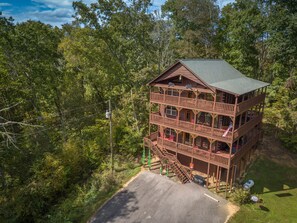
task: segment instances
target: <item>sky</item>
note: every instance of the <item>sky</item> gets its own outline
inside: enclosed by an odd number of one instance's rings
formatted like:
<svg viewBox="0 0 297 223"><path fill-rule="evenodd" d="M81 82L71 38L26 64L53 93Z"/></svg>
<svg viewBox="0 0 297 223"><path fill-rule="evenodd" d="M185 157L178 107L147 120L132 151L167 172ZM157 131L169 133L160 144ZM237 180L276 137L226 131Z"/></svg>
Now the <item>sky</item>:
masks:
<svg viewBox="0 0 297 223"><path fill-rule="evenodd" d="M63 24L71 22L73 19L72 15L75 13L72 7L72 0L0 0L0 12L2 12L2 16L8 17L11 16L15 19L16 22L22 22L30 19L33 20L40 21L59 27ZM164 4L165 0L152 0L152 10L160 10L162 4ZM217 0L220 7L222 7L230 2L232 2L235 0ZM82 0L86 3L89 4L97 0Z"/></svg>

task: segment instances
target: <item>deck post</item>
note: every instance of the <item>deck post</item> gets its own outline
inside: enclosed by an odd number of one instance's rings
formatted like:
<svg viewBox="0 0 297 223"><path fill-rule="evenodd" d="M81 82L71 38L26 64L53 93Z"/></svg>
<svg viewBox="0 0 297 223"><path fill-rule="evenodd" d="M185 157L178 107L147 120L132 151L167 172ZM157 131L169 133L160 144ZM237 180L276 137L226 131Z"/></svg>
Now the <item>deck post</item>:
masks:
<svg viewBox="0 0 297 223"><path fill-rule="evenodd" d="M182 109L178 107L177 110L177 116L176 123L178 126L180 117L180 112Z"/></svg>
<svg viewBox="0 0 297 223"><path fill-rule="evenodd" d="M209 173L210 167L210 163L208 162L207 176L207 181L206 186L208 189L209 183Z"/></svg>
<svg viewBox="0 0 297 223"><path fill-rule="evenodd" d="M193 124L194 128L194 132L196 128L197 117L198 111L196 110L193 111L194 115L194 126Z"/></svg>
<svg viewBox="0 0 297 223"><path fill-rule="evenodd" d="M196 138L194 134L191 134L192 140L192 153L191 162L193 163L194 149L195 138Z"/></svg>
<svg viewBox="0 0 297 223"><path fill-rule="evenodd" d="M235 101L234 109L233 113L232 134L231 140L231 144L229 144L229 156L228 163L227 174L226 181L225 194L225 198L227 197L227 193L229 180L229 177L231 165L231 157L233 145L234 139L235 124L236 120L236 115L238 100L238 96L236 96Z"/></svg>
<svg viewBox="0 0 297 223"><path fill-rule="evenodd" d="M219 175L218 188L220 190L221 177L222 167L219 167Z"/></svg>
<svg viewBox="0 0 297 223"><path fill-rule="evenodd" d="M234 176L233 178L234 172L234 167L235 167L233 164L231 172L230 186L230 190L232 190L233 180Z"/></svg>
<svg viewBox="0 0 297 223"><path fill-rule="evenodd" d="M216 192L218 192L217 188L218 190L219 173L219 168L220 168L217 164L216 169Z"/></svg>

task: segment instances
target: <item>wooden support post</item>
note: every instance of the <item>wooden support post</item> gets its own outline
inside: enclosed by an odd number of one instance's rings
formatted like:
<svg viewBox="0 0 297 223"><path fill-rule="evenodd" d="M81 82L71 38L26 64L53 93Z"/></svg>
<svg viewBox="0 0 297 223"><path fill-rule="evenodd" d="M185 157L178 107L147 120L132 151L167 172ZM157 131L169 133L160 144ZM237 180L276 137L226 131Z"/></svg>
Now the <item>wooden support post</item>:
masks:
<svg viewBox="0 0 297 223"><path fill-rule="evenodd" d="M164 96L163 94L163 102L165 102L166 90L166 88L162 88Z"/></svg>
<svg viewBox="0 0 297 223"><path fill-rule="evenodd" d="M218 188L219 174L219 168L221 167L217 166L216 167L216 193Z"/></svg>
<svg viewBox="0 0 297 223"><path fill-rule="evenodd" d="M242 127L241 126L242 120L242 113L240 114L239 127L238 128Z"/></svg>
<svg viewBox="0 0 297 223"><path fill-rule="evenodd" d="M197 117L198 111L196 110L192 111L194 112L194 126L193 124L194 128L194 132L196 128Z"/></svg>
<svg viewBox="0 0 297 223"><path fill-rule="evenodd" d="M195 136L194 134L191 134L192 140L192 153L191 162L193 163L194 150Z"/></svg>
<svg viewBox="0 0 297 223"><path fill-rule="evenodd" d="M179 122L180 114L181 108L177 108L177 116L176 123L178 126Z"/></svg>
<svg viewBox="0 0 297 223"><path fill-rule="evenodd" d="M198 100L199 92L197 91L198 92L194 92L196 96L195 99L195 107L197 107Z"/></svg>
<svg viewBox="0 0 297 223"><path fill-rule="evenodd" d="M209 183L209 173L210 167L210 163L208 162L207 176L207 181L206 186L208 189Z"/></svg>
<svg viewBox="0 0 297 223"><path fill-rule="evenodd" d="M232 168L231 173L230 186L230 190L232 190L233 181L234 175L233 177L234 173L234 166L230 167Z"/></svg>
<svg viewBox="0 0 297 223"><path fill-rule="evenodd" d="M222 167L219 167L220 171L219 172L219 176L218 187L220 191L220 187L221 177Z"/></svg>
<svg viewBox="0 0 297 223"><path fill-rule="evenodd" d="M178 106L180 106L180 101L182 90L178 90L179 95L178 100Z"/></svg>
<svg viewBox="0 0 297 223"><path fill-rule="evenodd" d="M211 131L211 136L213 136L214 127L214 123L215 119L217 116L217 114L211 113L212 118Z"/></svg>
<svg viewBox="0 0 297 223"><path fill-rule="evenodd" d="M150 125L151 121L151 101L149 104L149 136L150 138L151 130L151 123Z"/></svg>
<svg viewBox="0 0 297 223"><path fill-rule="evenodd" d="M214 93L213 95L212 93L213 99L214 97L213 104L213 111L215 111L216 105L216 93Z"/></svg>

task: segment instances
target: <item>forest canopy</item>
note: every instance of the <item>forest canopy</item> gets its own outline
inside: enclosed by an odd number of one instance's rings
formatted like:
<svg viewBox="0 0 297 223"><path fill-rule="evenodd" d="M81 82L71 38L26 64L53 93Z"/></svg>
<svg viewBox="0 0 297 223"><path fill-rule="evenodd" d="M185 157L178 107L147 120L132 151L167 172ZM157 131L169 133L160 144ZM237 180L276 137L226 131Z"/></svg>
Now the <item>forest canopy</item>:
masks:
<svg viewBox="0 0 297 223"><path fill-rule="evenodd" d="M104 113L108 107L107 101L111 98L113 110L113 141L116 155L115 159L119 166L123 163L132 167L141 155L142 139L148 132L148 88L145 84L178 59L187 58L222 58L246 75L270 83L266 98L265 119L266 125L273 129L270 133L280 138L287 149L297 153L297 47L296 43L297 29L297 6L293 0L238 0L220 9L215 0L167 0L162 7L162 13L150 10L152 2L148 0L134 0L128 4L123 0L99 1L88 6L80 1L72 3L75 10L75 19L73 23L64 25L60 28L36 21L15 23L13 19L0 16L0 210L0 222L80 222L82 218L81 214L70 214L71 205L69 201L71 197L82 199L78 206L85 202L94 191L108 191L110 186L118 184L117 179L111 179L107 172L110 168L109 125Z"/></svg>

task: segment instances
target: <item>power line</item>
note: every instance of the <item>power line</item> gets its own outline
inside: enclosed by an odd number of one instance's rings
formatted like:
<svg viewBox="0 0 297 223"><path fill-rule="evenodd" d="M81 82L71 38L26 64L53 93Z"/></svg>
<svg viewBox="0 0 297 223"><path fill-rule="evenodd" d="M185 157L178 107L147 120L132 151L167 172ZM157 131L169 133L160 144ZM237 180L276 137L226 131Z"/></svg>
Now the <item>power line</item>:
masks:
<svg viewBox="0 0 297 223"><path fill-rule="evenodd" d="M60 127L65 124L61 123L61 124L57 124L53 126L46 128L42 128L42 130L40 130L37 132L36 132L29 134L24 135L22 134L17 134L19 135L14 137L16 140L19 139L34 135L39 134L37 133L43 132L47 130L52 129L58 127ZM90 115L82 117L84 118L77 119L74 121L79 121L87 118L92 117L99 114L99 112L97 113L92 114Z"/></svg>

